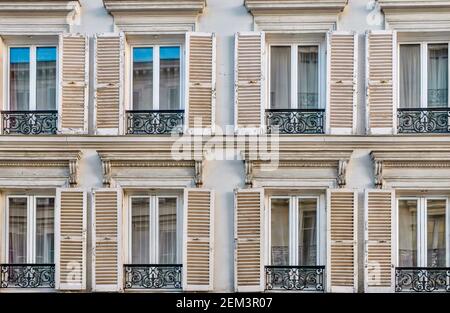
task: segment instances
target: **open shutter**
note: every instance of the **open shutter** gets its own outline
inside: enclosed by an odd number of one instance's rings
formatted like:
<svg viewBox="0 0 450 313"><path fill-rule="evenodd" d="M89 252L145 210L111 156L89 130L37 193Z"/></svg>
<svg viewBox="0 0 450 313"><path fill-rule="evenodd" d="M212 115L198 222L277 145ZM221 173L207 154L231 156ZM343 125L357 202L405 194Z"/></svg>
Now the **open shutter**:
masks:
<svg viewBox="0 0 450 313"><path fill-rule="evenodd" d="M94 66L95 84L95 111L96 133L100 135L114 135L121 134L124 122L123 119L123 83L125 40L123 33L119 34L103 34L95 36L95 62Z"/></svg>
<svg viewBox="0 0 450 313"><path fill-rule="evenodd" d="M0 263L5 263L7 262L6 257L6 247L2 246L6 243L6 238L3 236L6 236L4 229L6 228L3 225L6 225L7 221L6 220L5 195L0 189L0 226L1 224L3 226L0 230Z"/></svg>
<svg viewBox="0 0 450 313"><path fill-rule="evenodd" d="M0 37L0 86L4 86L5 70L5 66L7 66L7 55L5 46L2 37ZM4 103L5 98L4 95L5 88L1 87L3 88L0 88L0 111L7 110L8 110L7 103ZM2 126L3 121L0 121L0 135L3 131L3 124Z"/></svg>
<svg viewBox="0 0 450 313"><path fill-rule="evenodd" d="M340 32L336 31L328 34L328 77L328 108L329 110L327 122L328 127L331 134L354 134L356 123L356 102L357 104L356 85L357 57L358 45L357 34L350 32Z"/></svg>
<svg viewBox="0 0 450 313"><path fill-rule="evenodd" d="M216 74L216 41L215 34L207 33L190 32L186 34L187 57L186 59L187 89L186 95L187 101L187 118L188 128L190 132L211 133L213 132L215 122Z"/></svg>
<svg viewBox="0 0 450 313"><path fill-rule="evenodd" d="M327 248L327 290L330 292L357 292L358 281L357 276L357 206L357 195L355 191L342 189L329 189L327 193Z"/></svg>
<svg viewBox="0 0 450 313"><path fill-rule="evenodd" d="M184 232L183 257L183 289L189 291L207 291L213 289L214 256L214 233L213 229L214 219L214 192L204 189L185 189Z"/></svg>
<svg viewBox="0 0 450 313"><path fill-rule="evenodd" d="M122 202L122 196L121 189L117 188L106 188L94 190L93 221L94 219L92 236L93 240L93 272L92 276L93 280L92 286L94 291L117 291L122 289L122 276L121 235L122 216L121 212Z"/></svg>
<svg viewBox="0 0 450 313"><path fill-rule="evenodd" d="M367 75L366 88L366 96L368 116L368 132L371 134L390 134L394 133L395 119L395 109L394 74L396 38L396 33L392 31L369 31L366 36L366 48L367 62L366 71Z"/></svg>
<svg viewBox="0 0 450 313"><path fill-rule="evenodd" d="M237 134L254 133L262 133L264 122L264 111L265 107L264 98L264 67L263 69L265 50L265 34L262 32L240 32L235 35L235 95L234 99L235 105L235 125Z"/></svg>
<svg viewBox="0 0 450 313"><path fill-rule="evenodd" d="M394 292L394 264L393 260L394 252L394 238L393 234L394 226L394 192L390 190L366 190L365 195L365 258L365 292Z"/></svg>
<svg viewBox="0 0 450 313"><path fill-rule="evenodd" d="M70 188L58 188L56 195L56 243L55 247L56 265L56 289L61 290L82 290L86 289L86 257L87 235L87 195L86 190Z"/></svg>
<svg viewBox="0 0 450 313"><path fill-rule="evenodd" d="M235 191L235 223L234 227L235 239L235 291L240 292L255 292L264 290L264 255L263 250L264 240L263 236L264 230L264 193L262 189L243 189Z"/></svg>
<svg viewBox="0 0 450 313"><path fill-rule="evenodd" d="M62 133L87 133L88 127L88 101L89 53L89 41L86 36L77 34L61 34L59 42L60 42L61 78L61 106L59 114L59 128Z"/></svg>

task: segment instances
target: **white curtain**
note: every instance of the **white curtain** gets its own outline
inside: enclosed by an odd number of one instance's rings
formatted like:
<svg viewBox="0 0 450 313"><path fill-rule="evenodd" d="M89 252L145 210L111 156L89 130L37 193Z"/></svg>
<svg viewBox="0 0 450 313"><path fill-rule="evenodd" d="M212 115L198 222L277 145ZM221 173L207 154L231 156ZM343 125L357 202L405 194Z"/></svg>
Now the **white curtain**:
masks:
<svg viewBox="0 0 450 313"><path fill-rule="evenodd" d="M289 199L272 199L271 204L271 265L279 266L283 266L290 265L289 260Z"/></svg>
<svg viewBox="0 0 450 313"><path fill-rule="evenodd" d="M298 47L298 108L303 109L309 109L318 108L318 47L314 46L312 47Z"/></svg>
<svg viewBox="0 0 450 313"><path fill-rule="evenodd" d="M416 108L420 107L421 100L420 98L421 76L420 49L420 45L401 45L400 48L400 108Z"/></svg>
<svg viewBox="0 0 450 313"><path fill-rule="evenodd" d="M132 238L132 264L150 264L150 256L149 252L150 246L150 239L149 224L150 220L149 197L145 198L132 198L132 222L132 230L131 234Z"/></svg>
<svg viewBox="0 0 450 313"><path fill-rule="evenodd" d="M281 109L290 108L291 106L290 96L291 92L291 47L272 46L271 49L271 82L270 101L272 109Z"/></svg>
<svg viewBox="0 0 450 313"><path fill-rule="evenodd" d="M49 264L54 263L54 198L42 198L38 197L40 198L36 198L36 263Z"/></svg>
<svg viewBox="0 0 450 313"><path fill-rule="evenodd" d="M178 263L177 256L177 219L176 198L159 198L158 204L159 208L159 264L174 264Z"/></svg>
<svg viewBox="0 0 450 313"><path fill-rule="evenodd" d="M9 222L9 235L8 241L9 245L8 254L8 263L15 264L20 264L27 263L27 218L28 214L27 209L27 198L24 197L20 198L9 198L8 204Z"/></svg>
<svg viewBox="0 0 450 313"><path fill-rule="evenodd" d="M448 44L430 44L428 47L428 107L448 107Z"/></svg>

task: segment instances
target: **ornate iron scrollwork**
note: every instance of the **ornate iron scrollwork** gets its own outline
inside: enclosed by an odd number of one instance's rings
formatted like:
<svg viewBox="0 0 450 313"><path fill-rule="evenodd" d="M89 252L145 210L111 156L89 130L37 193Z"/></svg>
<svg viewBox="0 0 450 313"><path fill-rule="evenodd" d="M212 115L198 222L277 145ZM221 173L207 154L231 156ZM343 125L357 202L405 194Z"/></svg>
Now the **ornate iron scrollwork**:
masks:
<svg viewBox="0 0 450 313"><path fill-rule="evenodd" d="M325 266L265 266L266 286L266 290L282 290L305 291L309 291L324 292L324 278Z"/></svg>
<svg viewBox="0 0 450 313"><path fill-rule="evenodd" d="M272 133L277 131L281 134L324 134L324 121L325 109L271 109L266 111L267 129L268 133Z"/></svg>
<svg viewBox="0 0 450 313"><path fill-rule="evenodd" d="M55 264L0 264L0 271L1 277L0 284L0 288L55 288Z"/></svg>
<svg viewBox="0 0 450 313"><path fill-rule="evenodd" d="M166 134L171 134L173 133L178 134L183 132L184 116L184 110L150 110L148 111L126 111L127 119L127 134L132 134L136 135L145 134L155 135Z"/></svg>
<svg viewBox="0 0 450 313"><path fill-rule="evenodd" d="M129 264L124 266L125 289L182 289L182 264L155 265L153 264L145 265L133 265Z"/></svg>
<svg viewBox="0 0 450 313"><path fill-rule="evenodd" d="M395 272L396 284L395 288L396 292L432 292L439 291L450 292L450 268L434 268L416 267L418 268L410 267L398 267Z"/></svg>
<svg viewBox="0 0 450 313"><path fill-rule="evenodd" d="M3 134L20 134L24 135L57 134L57 122L58 116L57 111L2 111L2 120Z"/></svg>
<svg viewBox="0 0 450 313"><path fill-rule="evenodd" d="M419 108L415 109L405 108L401 108L397 110L398 128L398 133L450 133L450 108Z"/></svg>

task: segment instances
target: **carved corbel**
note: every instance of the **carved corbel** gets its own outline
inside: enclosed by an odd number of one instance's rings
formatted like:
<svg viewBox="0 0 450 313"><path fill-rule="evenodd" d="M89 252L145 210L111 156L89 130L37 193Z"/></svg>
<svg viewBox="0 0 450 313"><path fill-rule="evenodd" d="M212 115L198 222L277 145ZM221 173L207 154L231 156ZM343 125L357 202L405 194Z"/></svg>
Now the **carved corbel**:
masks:
<svg viewBox="0 0 450 313"><path fill-rule="evenodd" d="M381 161L375 161L374 164L375 185L376 188L381 189L383 186L383 162Z"/></svg>
<svg viewBox="0 0 450 313"><path fill-rule="evenodd" d="M201 161L195 161L195 168L194 181L197 187L201 187L203 184L203 161L199 160Z"/></svg>
<svg viewBox="0 0 450 313"><path fill-rule="evenodd" d="M103 172L103 186L107 188L111 186L111 164L110 160L103 160L102 164Z"/></svg>
<svg viewBox="0 0 450 313"><path fill-rule="evenodd" d="M78 185L78 160L70 160L69 163L69 185L72 187Z"/></svg>
<svg viewBox="0 0 450 313"><path fill-rule="evenodd" d="M338 170L337 181L339 187L341 188L345 187L346 183L346 171L348 163L348 160L339 160Z"/></svg>
<svg viewBox="0 0 450 313"><path fill-rule="evenodd" d="M244 160L245 170L245 184L249 186L252 186L253 176L253 162L251 161L246 160L245 162Z"/></svg>

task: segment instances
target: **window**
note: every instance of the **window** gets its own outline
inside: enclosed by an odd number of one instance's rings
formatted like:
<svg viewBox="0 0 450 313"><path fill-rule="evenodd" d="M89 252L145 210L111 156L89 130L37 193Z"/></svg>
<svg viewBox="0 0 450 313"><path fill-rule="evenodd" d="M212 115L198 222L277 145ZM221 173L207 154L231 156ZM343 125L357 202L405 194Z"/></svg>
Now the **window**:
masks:
<svg viewBox="0 0 450 313"><path fill-rule="evenodd" d="M133 47L132 50L132 110L176 110L181 108L181 46L160 46L156 45L147 47Z"/></svg>
<svg viewBox="0 0 450 313"><path fill-rule="evenodd" d="M30 46L26 47L9 47L9 110L14 111L56 110L56 92L57 70L57 48L53 46Z"/></svg>

